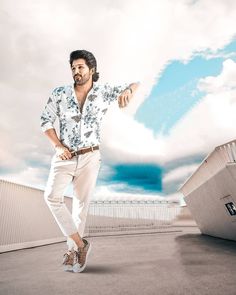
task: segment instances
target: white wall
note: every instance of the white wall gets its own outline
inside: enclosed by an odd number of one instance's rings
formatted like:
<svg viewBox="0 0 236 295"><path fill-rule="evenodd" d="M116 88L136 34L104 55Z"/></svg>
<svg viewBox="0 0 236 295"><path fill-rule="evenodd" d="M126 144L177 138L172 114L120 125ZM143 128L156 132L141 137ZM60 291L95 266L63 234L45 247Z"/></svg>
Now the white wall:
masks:
<svg viewBox="0 0 236 295"><path fill-rule="evenodd" d="M62 241L65 241L65 238L61 232L44 200L42 190L32 188L2 180L0 180L0 252L40 245ZM65 201L68 207L71 208L71 199L65 196Z"/></svg>
<svg viewBox="0 0 236 295"><path fill-rule="evenodd" d="M205 234L226 239L235 240L236 242L236 215L230 215L225 205L226 204L231 202L236 204L236 163L228 164L209 179L192 192L185 196L185 201L193 216L201 232Z"/></svg>

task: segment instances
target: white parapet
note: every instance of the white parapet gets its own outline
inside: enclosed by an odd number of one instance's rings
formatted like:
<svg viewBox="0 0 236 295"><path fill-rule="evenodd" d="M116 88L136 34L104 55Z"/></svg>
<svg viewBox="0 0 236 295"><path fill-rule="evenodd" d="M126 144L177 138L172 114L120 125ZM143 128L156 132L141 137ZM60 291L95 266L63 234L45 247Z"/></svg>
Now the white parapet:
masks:
<svg viewBox="0 0 236 295"><path fill-rule="evenodd" d="M201 232L204 234L236 241L236 139L215 148L203 161L198 168L184 183L179 190L183 193L185 201Z"/></svg>

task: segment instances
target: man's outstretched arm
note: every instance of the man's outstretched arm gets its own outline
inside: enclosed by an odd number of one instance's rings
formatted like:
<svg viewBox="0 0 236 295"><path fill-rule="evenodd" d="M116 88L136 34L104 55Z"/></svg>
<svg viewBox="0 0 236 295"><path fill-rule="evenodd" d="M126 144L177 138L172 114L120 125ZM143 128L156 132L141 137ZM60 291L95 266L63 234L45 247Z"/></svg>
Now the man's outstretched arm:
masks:
<svg viewBox="0 0 236 295"><path fill-rule="evenodd" d="M128 104L130 100L136 91L140 84L140 82L134 82L136 83L131 83L120 95L118 98L118 103L120 108L126 107Z"/></svg>

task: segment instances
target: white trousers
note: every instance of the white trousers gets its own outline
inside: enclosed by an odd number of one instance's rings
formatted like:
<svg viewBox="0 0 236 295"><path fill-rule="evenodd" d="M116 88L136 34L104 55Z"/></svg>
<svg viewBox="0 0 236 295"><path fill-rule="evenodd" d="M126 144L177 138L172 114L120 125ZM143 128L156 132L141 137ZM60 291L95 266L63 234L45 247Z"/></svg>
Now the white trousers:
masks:
<svg viewBox="0 0 236 295"><path fill-rule="evenodd" d="M83 237L90 200L95 187L97 178L101 163L101 155L99 150L95 150L84 154L76 156L68 160L61 160L56 154L52 157L49 175L44 194L44 198L56 221L64 236L67 237L68 250L76 247L74 241L68 236L78 232L82 238ZM72 181L74 191L72 205L72 215L64 202L64 192L66 188Z"/></svg>

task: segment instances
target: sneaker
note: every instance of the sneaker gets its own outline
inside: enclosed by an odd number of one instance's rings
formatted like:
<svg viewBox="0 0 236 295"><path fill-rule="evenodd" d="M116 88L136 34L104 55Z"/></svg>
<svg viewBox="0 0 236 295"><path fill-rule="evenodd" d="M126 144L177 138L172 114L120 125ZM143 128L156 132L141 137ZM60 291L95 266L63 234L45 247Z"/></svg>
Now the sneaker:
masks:
<svg viewBox="0 0 236 295"><path fill-rule="evenodd" d="M85 269L87 262L88 256L91 250L91 243L83 238L83 241L85 245L83 248L79 248L76 252L75 250L74 261L73 268L73 272L81 272Z"/></svg>
<svg viewBox="0 0 236 295"><path fill-rule="evenodd" d="M64 267L64 271L73 271L73 265L75 253L76 252L72 250L68 250L68 252L66 252L63 256L63 260L62 264Z"/></svg>

